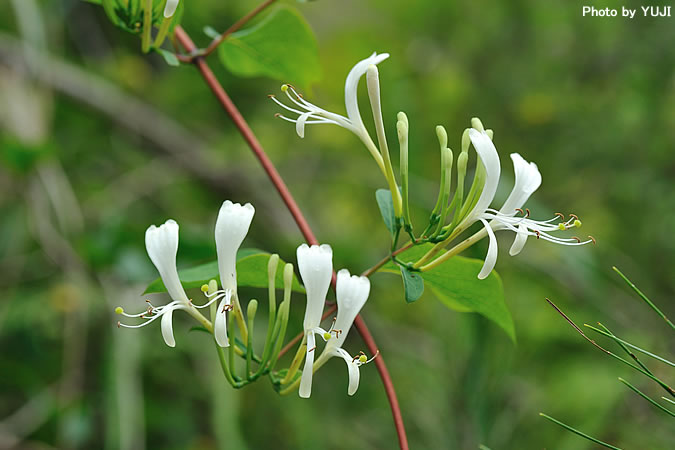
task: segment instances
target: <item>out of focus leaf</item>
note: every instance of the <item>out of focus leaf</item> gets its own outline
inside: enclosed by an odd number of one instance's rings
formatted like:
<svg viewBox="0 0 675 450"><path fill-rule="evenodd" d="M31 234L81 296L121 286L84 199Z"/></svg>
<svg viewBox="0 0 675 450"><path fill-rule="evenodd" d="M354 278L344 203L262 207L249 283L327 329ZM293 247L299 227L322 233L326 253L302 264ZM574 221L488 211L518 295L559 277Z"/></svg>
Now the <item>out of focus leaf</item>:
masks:
<svg viewBox="0 0 675 450"><path fill-rule="evenodd" d="M321 73L316 40L310 27L298 11L286 6L277 9L258 24L252 27L232 34L219 47L220 59L227 69L236 75L243 77L264 76L284 81L291 81L305 87L319 79Z"/></svg>
<svg viewBox="0 0 675 450"><path fill-rule="evenodd" d="M462 312L476 312L491 320L503 329L514 342L515 340L515 330L511 315L505 303L502 282L495 270L485 280L478 280L477 275L483 266L483 261L459 256L455 256L439 266L423 273L425 283L440 301L450 308ZM398 256L400 260L407 261L416 261L432 247L430 243L412 248ZM389 262L379 270L386 272L400 274L399 269L393 262Z"/></svg>
<svg viewBox="0 0 675 450"><path fill-rule="evenodd" d="M164 59L167 64L171 66L179 66L180 64L175 54L169 51L165 50L161 48L155 48L155 52L156 50Z"/></svg>
<svg viewBox="0 0 675 450"><path fill-rule="evenodd" d="M267 273L267 267L270 254L257 249L241 249L237 255L237 286L268 288ZM217 260L197 266L179 271L179 277L183 286L186 290L196 288L208 283L212 278L220 283ZM159 277L147 287L144 294L166 292L164 284ZM280 260L277 271L275 283L278 289L283 289L283 268L285 263ZM304 292L304 288L300 284L294 275L293 284L293 290L297 292Z"/></svg>

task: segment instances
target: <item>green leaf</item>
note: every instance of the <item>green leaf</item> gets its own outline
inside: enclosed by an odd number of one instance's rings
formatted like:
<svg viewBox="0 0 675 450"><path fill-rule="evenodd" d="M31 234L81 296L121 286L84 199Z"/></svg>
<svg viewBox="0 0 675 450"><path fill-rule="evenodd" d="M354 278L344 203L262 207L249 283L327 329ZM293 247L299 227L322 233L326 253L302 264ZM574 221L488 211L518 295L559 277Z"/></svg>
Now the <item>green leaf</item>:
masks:
<svg viewBox="0 0 675 450"><path fill-rule="evenodd" d="M216 39L220 37L220 33L214 28L210 26L204 26L203 31L206 35L212 39Z"/></svg>
<svg viewBox="0 0 675 450"><path fill-rule="evenodd" d="M243 248L237 254L237 286L268 288L267 273L267 267L270 254L257 249L251 249ZM213 279L220 282L217 260L197 266L179 271L179 277L183 286L186 290L200 287ZM159 277L148 286L143 294L166 292L164 284ZM275 284L278 289L283 289L283 270L285 263L280 259L276 275ZM292 286L294 291L304 293L304 289L294 275Z"/></svg>
<svg viewBox="0 0 675 450"><path fill-rule="evenodd" d="M424 291L424 280L419 272L411 272L405 266L400 266L401 275L403 279L405 297L406 303L411 303L420 298Z"/></svg>
<svg viewBox="0 0 675 450"><path fill-rule="evenodd" d="M321 73L316 40L310 27L298 11L288 6L283 6L278 8L258 24L252 27L232 34L219 46L219 55L222 62L229 71L238 76L242 77L265 76L283 81L291 81L305 87L320 78Z"/></svg>
<svg viewBox="0 0 675 450"><path fill-rule="evenodd" d="M396 232L395 225L396 222L392 197L391 192L386 189L378 189L376 192L376 198L379 209L384 222L391 235L394 237Z"/></svg>
<svg viewBox="0 0 675 450"><path fill-rule="evenodd" d="M179 61L174 53L168 51L161 48L154 48L154 50L162 56L167 64L175 67L180 65Z"/></svg>
<svg viewBox="0 0 675 450"><path fill-rule="evenodd" d="M485 280L479 280L477 276L483 266L483 261L459 256L455 256L436 268L423 272L424 282L431 292L444 304L450 308L460 312L476 312L491 320L503 329L515 343L515 330L511 315L505 303L502 282L495 270ZM433 244L424 244L412 248L398 256L399 260L415 262L431 248ZM400 273L399 269L393 262L389 262L379 270L390 273Z"/></svg>

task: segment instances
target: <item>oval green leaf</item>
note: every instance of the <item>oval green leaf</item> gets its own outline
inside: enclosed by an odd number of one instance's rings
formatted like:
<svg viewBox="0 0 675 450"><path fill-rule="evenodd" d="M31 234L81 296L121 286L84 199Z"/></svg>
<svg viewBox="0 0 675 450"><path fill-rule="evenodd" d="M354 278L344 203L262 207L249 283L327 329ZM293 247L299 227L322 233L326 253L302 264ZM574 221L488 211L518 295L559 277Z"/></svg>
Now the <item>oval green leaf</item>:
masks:
<svg viewBox="0 0 675 450"><path fill-rule="evenodd" d="M288 6L282 6L270 14L257 25L232 34L219 46L219 54L221 61L230 72L241 77L265 76L286 82L293 82L303 87L307 87L314 81L320 79L321 71L318 54L318 46L311 28L298 11Z"/></svg>
<svg viewBox="0 0 675 450"><path fill-rule="evenodd" d="M485 280L478 280L477 275L483 266L483 261L459 256L455 256L432 270L423 272L424 282L439 300L448 307L459 312L476 312L491 320L505 331L510 338L515 342L515 329L511 315L505 303L502 282L495 270ZM399 260L413 262L417 260L431 248L432 244L425 244L414 247L398 256ZM400 270L393 262L389 262L379 270L384 272L400 274Z"/></svg>

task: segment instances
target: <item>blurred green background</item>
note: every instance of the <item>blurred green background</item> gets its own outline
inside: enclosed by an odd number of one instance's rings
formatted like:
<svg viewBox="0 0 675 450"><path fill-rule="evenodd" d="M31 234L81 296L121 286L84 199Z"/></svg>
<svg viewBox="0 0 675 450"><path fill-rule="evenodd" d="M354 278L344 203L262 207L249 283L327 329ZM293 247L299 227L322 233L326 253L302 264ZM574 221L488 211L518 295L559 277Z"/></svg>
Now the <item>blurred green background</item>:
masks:
<svg viewBox="0 0 675 450"><path fill-rule="evenodd" d="M439 161L434 126L444 124L454 150L470 118L477 115L494 131L505 174L497 199L504 199L512 187L511 151L538 163L544 183L527 205L539 219L558 211L578 214L599 245L573 249L532 240L518 257L507 256L512 236L503 236L498 265L519 341L514 346L500 329L478 315L452 312L430 295L409 306L402 299L399 277L374 274L371 298L363 312L385 358L395 383L412 448L579 449L595 447L538 416L540 410L622 448L671 449L675 434L669 419L616 381L619 375L658 399L659 387L602 354L578 336L543 300L550 297L579 323L599 321L636 344L667 355L674 350L671 331L627 290L610 268L616 265L673 316L675 192L675 63L673 18L583 18L579 1L329 1L297 4L317 35L324 77L304 94L328 110L343 112L343 79L353 64L374 51L392 53L380 67L384 114L390 140L395 136L395 114L401 109L410 116L412 207L420 225L435 202ZM179 268L214 259L213 232L216 213L223 199L254 203L257 213L245 245L277 252L289 262L302 239L291 218L245 144L192 66L170 68L156 55L142 56L138 39L111 26L100 7L74 0L50 1L18 0L6 2L0 25L0 447L7 448L388 449L397 447L390 411L374 364L362 367L359 393L348 398L344 363L333 360L316 375L311 400L276 396L266 379L234 392L222 376L208 335L190 332L188 317L175 315L176 349L166 347L157 327L118 331L113 307L141 310L143 287L157 276L144 250L144 228L174 217L181 225ZM301 141L291 125L273 117L279 110L265 95L280 92L278 80L236 78L224 71L215 54L209 62L286 180L319 238L334 247L336 265L359 273L386 254L389 240L374 201L374 189L385 187L373 161L354 136L335 126L310 126ZM250 0L185 0L184 27L202 47L210 40L200 31L206 24L222 31L258 4ZM293 301L290 336L299 330L305 302L300 296ZM345 345L353 353L364 347L354 331ZM486 241L467 251L467 256L484 257ZM47 50L50 59L35 56L26 44ZM266 299L263 291L242 291L242 297ZM260 308L258 332L265 333L265 308ZM668 378L666 367L654 365L655 374ZM594 2L596 7L615 6L612 2Z"/></svg>

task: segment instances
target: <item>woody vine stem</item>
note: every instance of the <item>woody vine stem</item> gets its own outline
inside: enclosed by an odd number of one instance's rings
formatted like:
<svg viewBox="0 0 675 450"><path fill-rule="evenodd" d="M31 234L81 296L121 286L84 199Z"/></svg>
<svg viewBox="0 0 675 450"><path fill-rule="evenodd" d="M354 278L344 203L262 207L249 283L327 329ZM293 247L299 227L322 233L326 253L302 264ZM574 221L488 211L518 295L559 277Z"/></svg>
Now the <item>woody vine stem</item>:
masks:
<svg viewBox="0 0 675 450"><path fill-rule="evenodd" d="M203 57L209 53L202 55L189 36L181 27L177 26L174 31L174 35L179 44L184 48L188 56L179 59L194 64L217 99L239 131L257 158L287 207L308 244L314 245L319 243L285 183L245 120L211 70ZM402 417L394 386L380 351L379 357L374 360L385 390L392 411L393 419L401 450L408 450L408 444ZM375 354L379 351L377 345L362 317L358 315L355 320L354 324L371 354ZM266 2L244 18L248 20L275 1ZM335 287L335 274L333 274L333 287ZM243 26L243 19L236 23Z"/></svg>

